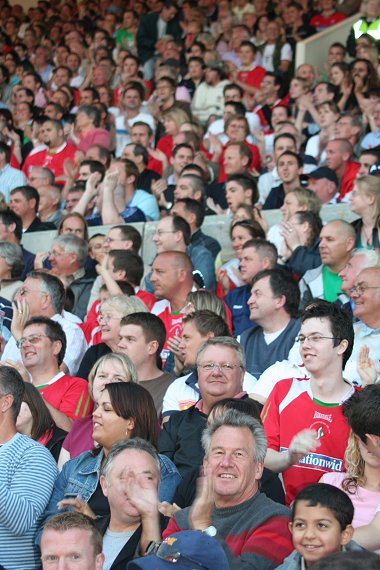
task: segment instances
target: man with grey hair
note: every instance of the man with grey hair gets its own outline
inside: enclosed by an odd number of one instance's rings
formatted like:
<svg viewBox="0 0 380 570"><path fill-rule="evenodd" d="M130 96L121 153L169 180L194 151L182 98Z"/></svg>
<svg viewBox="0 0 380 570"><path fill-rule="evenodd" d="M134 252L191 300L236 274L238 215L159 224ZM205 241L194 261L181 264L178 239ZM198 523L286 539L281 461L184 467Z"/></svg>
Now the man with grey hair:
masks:
<svg viewBox="0 0 380 570"><path fill-rule="evenodd" d="M36 262L42 269L43 260L47 258L51 265L50 273L57 276L66 286L70 288L75 298L72 312L81 319L85 317L92 287L95 279L95 275L90 275L86 273L84 266L88 251L88 246L86 241L72 234L65 234L57 237L53 240L50 252L42 252L36 255Z"/></svg>
<svg viewBox="0 0 380 570"><path fill-rule="evenodd" d="M20 245L6 241L0 241L0 251L1 267L0 271L1 289L1 296L10 301L12 301L15 293L22 284L21 277L24 266L23 254Z"/></svg>
<svg viewBox="0 0 380 570"><path fill-rule="evenodd" d="M158 492L160 480L160 460L156 451L150 443L138 437L132 439L117 443L112 447L102 468L100 483L104 494L107 498L110 508L110 515L99 520L97 524L103 536L103 550L106 560L106 567L112 570L117 570L126 568L127 563L135 557L137 552L143 556L151 542L158 543L161 539L161 534L166 525L164 518L158 512L159 503Z"/></svg>
<svg viewBox="0 0 380 570"><path fill-rule="evenodd" d="M293 548L288 526L289 520L289 509L267 498L259 489L267 447L264 431L258 420L235 410L229 410L213 420L203 433L202 442L205 454L203 465L204 479L193 505L175 513L163 534L164 538L176 532L189 529L200 530L216 537L221 544L227 556L231 570L246 568L272 569L277 567Z"/></svg>
<svg viewBox="0 0 380 570"><path fill-rule="evenodd" d="M242 398L247 396L242 387L245 368L245 355L242 347L233 337L220 337L208 338L200 347L197 353L196 363L200 396L200 400L194 405L171 416L169 420L164 424L159 441L159 451L168 457L175 463L181 474L187 473L199 468L202 463L203 455L201 444L201 435L207 423L207 418L213 405L224 398Z"/></svg>

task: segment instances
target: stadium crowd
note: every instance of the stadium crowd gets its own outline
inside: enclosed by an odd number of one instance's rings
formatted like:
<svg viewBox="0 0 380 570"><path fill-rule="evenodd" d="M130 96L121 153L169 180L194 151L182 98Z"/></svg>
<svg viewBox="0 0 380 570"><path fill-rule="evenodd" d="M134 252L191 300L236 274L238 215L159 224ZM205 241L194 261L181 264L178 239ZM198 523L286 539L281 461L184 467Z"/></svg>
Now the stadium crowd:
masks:
<svg viewBox="0 0 380 570"><path fill-rule="evenodd" d="M104 570L185 568L273 570L380 568L380 0L225 0L87 0L40 0L31 8L0 1L0 570ZM295 67L296 44L357 14L345 42L331 42L321 69L305 62ZM204 220L219 214L218 231L208 236ZM38 232L38 251L27 250L33 232ZM273 225L270 211L281 209L281 221ZM327 215L329 208L341 204L338 216ZM142 252L155 250L149 261Z"/></svg>

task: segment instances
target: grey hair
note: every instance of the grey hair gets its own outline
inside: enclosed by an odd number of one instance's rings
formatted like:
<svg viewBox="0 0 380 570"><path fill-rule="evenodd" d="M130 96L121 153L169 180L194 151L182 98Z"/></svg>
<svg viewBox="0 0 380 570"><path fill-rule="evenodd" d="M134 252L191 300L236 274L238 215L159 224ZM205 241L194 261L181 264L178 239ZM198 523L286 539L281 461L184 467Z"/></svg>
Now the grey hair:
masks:
<svg viewBox="0 0 380 570"><path fill-rule="evenodd" d="M23 256L21 248L19 245L6 241L0 241L0 257L4 258L7 265L11 267L11 273L13 278L20 277L24 264Z"/></svg>
<svg viewBox="0 0 380 570"><path fill-rule="evenodd" d="M360 249L356 249L353 253L353 257L362 256L364 256L365 260L364 264L362 268L363 269L375 267L379 267L380 265L380 255L378 251L379 250Z"/></svg>
<svg viewBox="0 0 380 570"><path fill-rule="evenodd" d="M73 253L77 255L77 261L79 266L83 266L87 256L88 252L88 245L86 241L74 235L69 234L66 234L55 237L52 243L63 249L67 253Z"/></svg>
<svg viewBox="0 0 380 570"><path fill-rule="evenodd" d="M212 437L218 429L224 426L239 428L248 428L252 435L254 442L254 455L255 463L263 463L265 459L267 450L267 439L263 428L258 420L237 410L230 409L219 415L207 426L202 435L202 444L206 457L210 454L211 444Z"/></svg>
<svg viewBox="0 0 380 570"><path fill-rule="evenodd" d="M223 336L217 337L210 338L203 342L198 350L196 360L196 365L199 366L201 358L206 349L210 346L214 346L227 347L235 350L240 366L245 370L246 366L246 362L244 350L241 344L235 339L232 337Z"/></svg>
<svg viewBox="0 0 380 570"><path fill-rule="evenodd" d="M159 455L153 446L147 441L138 437L127 440L123 440L118 442L112 446L104 463L101 469L101 473L105 478L107 486L110 486L110 476L113 463L116 457L125 450L128 449L144 452L151 456L154 461L156 467L158 479L160 480L161 472L161 467Z"/></svg>
<svg viewBox="0 0 380 570"><path fill-rule="evenodd" d="M201 193L202 198L204 198L206 194L206 187L205 183L201 177L196 175L184 173L181 177L181 178L185 178L190 184L192 188L193 192L193 196L197 191Z"/></svg>

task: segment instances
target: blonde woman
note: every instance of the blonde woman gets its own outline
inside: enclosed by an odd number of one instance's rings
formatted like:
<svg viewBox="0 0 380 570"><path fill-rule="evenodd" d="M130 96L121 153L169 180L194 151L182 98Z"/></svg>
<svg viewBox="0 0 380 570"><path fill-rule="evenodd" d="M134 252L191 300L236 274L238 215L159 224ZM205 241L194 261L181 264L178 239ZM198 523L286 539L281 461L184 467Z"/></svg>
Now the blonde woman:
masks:
<svg viewBox="0 0 380 570"><path fill-rule="evenodd" d="M183 110L179 108L173 108L164 114L163 120L165 131L165 136L161 137L156 145L156 149L164 153L170 162L172 151L174 147L174 137L180 132L180 128L183 123L188 123L190 119L188 114Z"/></svg>
<svg viewBox="0 0 380 570"><path fill-rule="evenodd" d="M376 249L380 247L379 230L380 232L380 178L369 175L361 177L356 180L351 194L349 199L351 211L360 216L358 220L355 220L352 224L356 232L356 248L361 249L361 248Z"/></svg>
<svg viewBox="0 0 380 570"><path fill-rule="evenodd" d="M120 323L123 317L136 312L148 312L148 308L137 296L115 295L102 302L98 317L98 328L94 330L92 338L94 341L93 346L89 347L84 356L78 371L77 376L86 379L92 367L100 357L111 352L117 352L119 339ZM100 333L100 342L96 343L99 331Z"/></svg>
<svg viewBox="0 0 380 570"><path fill-rule="evenodd" d="M103 356L95 363L90 372L88 377L89 387L89 392L94 402L96 403L105 387L108 383L123 382L134 382L138 384L137 373L134 365L128 356L118 353L111 353ZM92 416L88 416L75 421L72 426L70 432L63 443L58 463L59 470L67 461L76 457L81 453L94 447L94 442L92 437L93 423Z"/></svg>
<svg viewBox="0 0 380 570"><path fill-rule="evenodd" d="M334 472L323 475L319 482L331 484L341 489L349 496L353 503L355 509L353 523L354 528L369 524L375 516L377 504L380 504L380 459L373 454L369 452L366 446L358 436L351 432L348 443L345 455L345 462L347 471L343 473Z"/></svg>

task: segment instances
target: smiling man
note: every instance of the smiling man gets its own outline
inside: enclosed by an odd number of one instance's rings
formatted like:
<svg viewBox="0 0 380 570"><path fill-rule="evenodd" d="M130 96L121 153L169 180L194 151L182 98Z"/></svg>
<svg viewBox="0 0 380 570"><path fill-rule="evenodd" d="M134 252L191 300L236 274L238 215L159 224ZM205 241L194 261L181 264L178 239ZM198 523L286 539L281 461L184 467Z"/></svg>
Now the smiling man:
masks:
<svg viewBox="0 0 380 570"><path fill-rule="evenodd" d="M292 549L291 541L288 527L289 513L285 507L272 501L259 491L259 482L261 478L266 451L266 440L264 432L260 424L256 419L235 410L229 410L214 420L203 433L202 442L205 454L204 465L205 480L200 493L191 507L185 508L175 513L163 534L164 538L175 532L190 529L201 530L216 537L226 553L231 570L246 568L258 568L269 570L277 567ZM200 362L207 365L208 354L206 350Z"/></svg>
<svg viewBox="0 0 380 570"><path fill-rule="evenodd" d="M314 300L306 307L301 317L301 329L298 337L301 358L310 378L306 379L292 378L282 380L276 384L267 401L262 413L263 423L268 442L268 450L264 465L275 472L283 472L283 479L286 493L287 504L290 504L297 492L306 485L317 482L324 472L344 472L344 458L349 432L349 427L343 415L342 404L354 393L354 389L343 377L343 369L352 352L354 333L351 319L347 313L336 305L322 300Z"/></svg>
<svg viewBox="0 0 380 570"><path fill-rule="evenodd" d="M66 348L66 336L60 324L46 317L34 317L26 322L22 335L18 343L20 349L22 361L31 378L33 385L37 388L44 400L57 426L66 431L70 430L72 421L90 414L92 410L92 402L88 392L88 382L81 378L67 375L59 369L64 357Z"/></svg>
<svg viewBox="0 0 380 570"><path fill-rule="evenodd" d="M181 474L189 472L201 465L203 457L203 453L201 449L201 435L206 424L208 414L215 403L225 398L241 398L247 396L242 387L245 368L245 359L243 350L240 344L232 337L212 337L202 343L197 353L196 361L200 399L196 404L171 416L169 420L165 423L159 439L159 450L175 463Z"/></svg>

